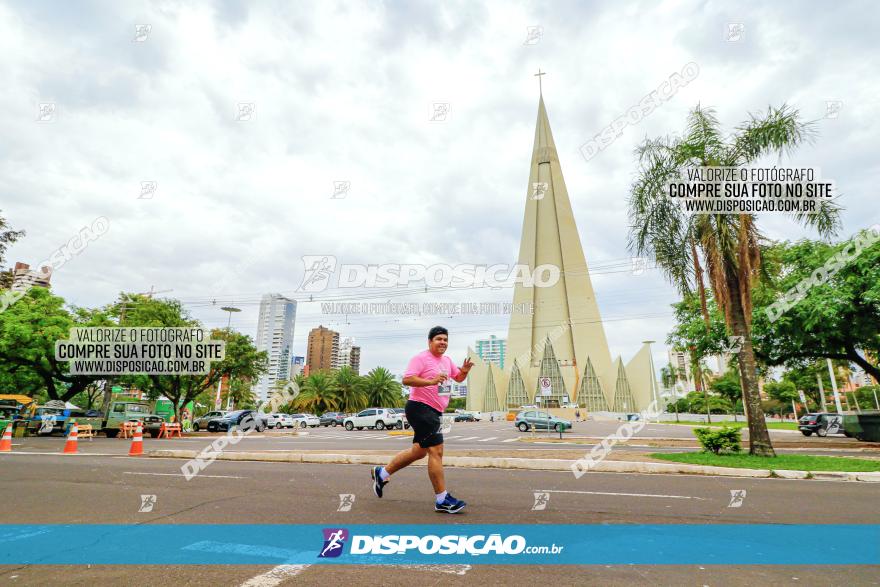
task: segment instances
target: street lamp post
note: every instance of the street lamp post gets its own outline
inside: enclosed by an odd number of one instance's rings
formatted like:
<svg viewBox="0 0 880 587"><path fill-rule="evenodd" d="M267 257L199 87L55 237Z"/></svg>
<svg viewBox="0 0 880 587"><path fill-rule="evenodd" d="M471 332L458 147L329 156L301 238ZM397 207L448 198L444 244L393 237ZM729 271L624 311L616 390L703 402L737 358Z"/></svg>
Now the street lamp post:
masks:
<svg viewBox="0 0 880 587"><path fill-rule="evenodd" d="M231 332L231 317L233 313L241 312L242 311L238 308L230 306L221 307L222 311L228 312L227 334ZM221 404L221 398L222 376L218 379L218 383L215 400L214 410L220 410ZM231 377L229 383L231 389Z"/></svg>

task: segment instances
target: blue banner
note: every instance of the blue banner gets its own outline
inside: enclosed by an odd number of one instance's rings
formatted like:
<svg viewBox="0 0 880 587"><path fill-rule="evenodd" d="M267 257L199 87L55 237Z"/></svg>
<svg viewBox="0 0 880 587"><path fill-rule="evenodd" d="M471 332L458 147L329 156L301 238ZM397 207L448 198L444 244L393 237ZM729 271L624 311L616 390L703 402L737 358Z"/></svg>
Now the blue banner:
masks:
<svg viewBox="0 0 880 587"><path fill-rule="evenodd" d="M204 564L208 565L283 564L487 564L600 565L623 564L668 565L696 564L727 565L880 565L880 525L783 525L763 524L741 525L502 525L441 524L427 525L172 525L76 525L0 525L0 565L70 564Z"/></svg>

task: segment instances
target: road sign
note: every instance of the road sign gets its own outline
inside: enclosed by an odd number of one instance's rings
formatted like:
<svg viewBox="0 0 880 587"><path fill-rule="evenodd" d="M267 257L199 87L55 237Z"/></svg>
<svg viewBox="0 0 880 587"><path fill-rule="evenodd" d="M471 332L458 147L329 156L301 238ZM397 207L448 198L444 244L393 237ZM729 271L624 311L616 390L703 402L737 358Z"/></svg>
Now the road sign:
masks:
<svg viewBox="0 0 880 587"><path fill-rule="evenodd" d="M806 407L806 398L804 393L803 390L798 390L799 395L801 403Z"/></svg>
<svg viewBox="0 0 880 587"><path fill-rule="evenodd" d="M543 377L539 379L541 395L546 396L550 396L552 393L552 388L551 379L548 377Z"/></svg>

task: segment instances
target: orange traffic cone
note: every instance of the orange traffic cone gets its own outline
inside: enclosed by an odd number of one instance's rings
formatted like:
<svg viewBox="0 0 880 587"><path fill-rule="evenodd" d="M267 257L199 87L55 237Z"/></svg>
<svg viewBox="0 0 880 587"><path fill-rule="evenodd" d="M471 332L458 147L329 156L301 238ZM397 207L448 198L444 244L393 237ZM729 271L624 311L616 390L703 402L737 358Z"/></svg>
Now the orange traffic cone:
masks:
<svg viewBox="0 0 880 587"><path fill-rule="evenodd" d="M63 454L77 454L78 434L77 426L74 422L72 425L69 433L63 450Z"/></svg>
<svg viewBox="0 0 880 587"><path fill-rule="evenodd" d="M12 424L11 420L5 428L2 438L0 441L0 452L11 452L12 448Z"/></svg>
<svg viewBox="0 0 880 587"><path fill-rule="evenodd" d="M129 456L138 456L143 454L143 444L142 429L140 425L138 425L134 434L129 454Z"/></svg>

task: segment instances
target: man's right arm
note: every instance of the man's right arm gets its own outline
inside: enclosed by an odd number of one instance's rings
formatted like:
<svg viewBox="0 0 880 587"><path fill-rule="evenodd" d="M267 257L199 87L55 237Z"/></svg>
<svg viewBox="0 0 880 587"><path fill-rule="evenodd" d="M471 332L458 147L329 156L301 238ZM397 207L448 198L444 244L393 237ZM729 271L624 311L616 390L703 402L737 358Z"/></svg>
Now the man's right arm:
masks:
<svg viewBox="0 0 880 587"><path fill-rule="evenodd" d="M432 379L427 379L413 375L407 375L402 380L402 384L411 387L423 387L435 385L445 380L445 377L439 375Z"/></svg>

